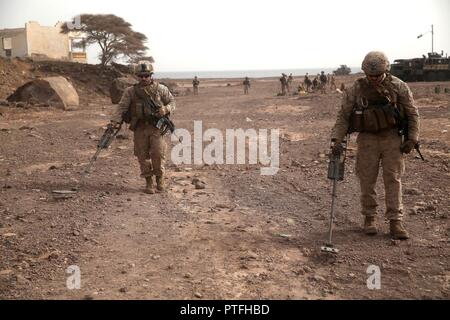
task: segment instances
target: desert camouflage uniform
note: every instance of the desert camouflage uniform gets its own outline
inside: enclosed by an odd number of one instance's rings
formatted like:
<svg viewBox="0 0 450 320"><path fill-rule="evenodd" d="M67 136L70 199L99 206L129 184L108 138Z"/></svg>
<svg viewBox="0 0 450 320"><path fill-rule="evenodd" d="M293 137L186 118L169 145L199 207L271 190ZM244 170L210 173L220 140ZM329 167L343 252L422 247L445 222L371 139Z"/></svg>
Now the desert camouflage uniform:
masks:
<svg viewBox="0 0 450 320"><path fill-rule="evenodd" d="M380 161L382 167L385 190L386 216L387 220L402 220L403 213L401 177L404 171L404 162L403 155L400 150L402 139L395 127L375 133L359 132L357 143L356 173L360 181L362 214L368 217L375 215L377 206L375 187L379 171ZM418 110L414 103L413 96L407 84L395 77L388 74L377 89L370 84L366 78L359 78L344 94L341 109L338 114L337 120L332 132L332 138L341 143L348 131L350 116L354 107L363 96L370 103L377 103L389 97L398 107L402 116L407 116L409 123L409 140L418 141L419 131L419 117Z"/></svg>
<svg viewBox="0 0 450 320"><path fill-rule="evenodd" d="M248 77L247 76L243 82L244 90L244 94L247 95L249 94L249 90L250 86L251 86L250 81Z"/></svg>
<svg viewBox="0 0 450 320"><path fill-rule="evenodd" d="M322 72L320 76L319 75L320 83L320 89L322 94L325 94L326 92L326 86L328 79L329 78L325 75L323 71Z"/></svg>
<svg viewBox="0 0 450 320"><path fill-rule="evenodd" d="M142 120L142 101L139 97L136 90L140 88L144 89L150 96L157 105L166 106L168 113L173 113L176 107L174 98L167 87L155 81L145 87L140 84L127 88L124 93L118 106L117 111L113 120L120 121L123 113L130 110L131 116L130 128L134 133L134 154L138 159L141 171L141 176L146 178L154 175L157 177L163 177L165 172L166 144L160 130L156 128L152 120Z"/></svg>
<svg viewBox="0 0 450 320"><path fill-rule="evenodd" d="M304 79L304 83L306 90L306 92L310 92L310 89L312 85L312 81L310 79L308 75L305 75Z"/></svg>
<svg viewBox="0 0 450 320"><path fill-rule="evenodd" d="M194 95L198 95L198 91L199 83L200 83L197 77L195 77L192 83L193 85L193 93Z"/></svg>
<svg viewBox="0 0 450 320"><path fill-rule="evenodd" d="M292 81L293 83L293 78L292 74L290 74L287 79L286 87L287 89L288 94L290 92L290 88Z"/></svg>
<svg viewBox="0 0 450 320"><path fill-rule="evenodd" d="M330 89L332 90L336 90L335 76L334 75L330 75Z"/></svg>
<svg viewBox="0 0 450 320"><path fill-rule="evenodd" d="M284 73L280 79L279 78L281 85L281 95L285 96L287 93L288 82L287 77Z"/></svg>

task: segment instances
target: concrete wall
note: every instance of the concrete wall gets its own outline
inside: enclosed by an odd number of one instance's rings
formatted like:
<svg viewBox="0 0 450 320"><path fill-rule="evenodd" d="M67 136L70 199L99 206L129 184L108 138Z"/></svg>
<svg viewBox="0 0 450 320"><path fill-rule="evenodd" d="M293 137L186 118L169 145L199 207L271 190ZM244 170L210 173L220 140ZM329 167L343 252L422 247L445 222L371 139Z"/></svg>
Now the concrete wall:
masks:
<svg viewBox="0 0 450 320"><path fill-rule="evenodd" d="M54 59L69 60L70 56L69 53L69 36L65 34L60 34L60 24L58 24L54 27L49 27L41 26L36 22L28 22L25 27L28 51L28 56L41 55Z"/></svg>
<svg viewBox="0 0 450 320"><path fill-rule="evenodd" d="M12 50L11 57L23 57L27 55L27 46L26 33L25 28L21 28L17 29L8 29L0 30L0 57L6 57L6 53L3 47L3 42L2 38L11 38Z"/></svg>

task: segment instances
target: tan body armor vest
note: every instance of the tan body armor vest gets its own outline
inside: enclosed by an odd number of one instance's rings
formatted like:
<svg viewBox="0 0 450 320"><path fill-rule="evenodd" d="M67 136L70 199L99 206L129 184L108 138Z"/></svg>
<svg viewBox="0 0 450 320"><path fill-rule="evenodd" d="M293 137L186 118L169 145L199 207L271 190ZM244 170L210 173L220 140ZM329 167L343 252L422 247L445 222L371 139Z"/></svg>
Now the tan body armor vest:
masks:
<svg viewBox="0 0 450 320"><path fill-rule="evenodd" d="M145 105L144 100L145 97L148 96L154 101L156 105L161 106L163 105L162 101L157 89L158 85L158 82L154 82L150 85L144 87L139 84L134 85L134 92L129 109L131 121L130 122L130 130L133 130L140 124L156 125L159 119L153 115L150 107Z"/></svg>
<svg viewBox="0 0 450 320"><path fill-rule="evenodd" d="M392 96L393 92L387 92L384 94L379 90L372 86L364 79L360 79L358 82L358 87L355 106L354 107L350 119L349 133L354 132L366 132L375 133L396 127L398 121L397 118L397 107L395 103L396 99Z"/></svg>

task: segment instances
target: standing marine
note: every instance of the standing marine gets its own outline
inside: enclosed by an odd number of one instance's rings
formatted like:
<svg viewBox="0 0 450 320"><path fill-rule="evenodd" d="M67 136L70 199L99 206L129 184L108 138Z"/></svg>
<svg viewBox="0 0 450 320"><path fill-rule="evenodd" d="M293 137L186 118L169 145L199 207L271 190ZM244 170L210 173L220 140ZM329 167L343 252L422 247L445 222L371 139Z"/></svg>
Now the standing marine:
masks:
<svg viewBox="0 0 450 320"><path fill-rule="evenodd" d="M377 196L375 187L381 165L384 184L386 209L385 216L389 221L391 237L395 239L408 239L409 235L402 223L403 216L402 187L401 177L404 172L404 153L409 153L418 145L419 137L419 115L418 110L414 103L413 95L408 85L388 72L390 67L389 61L385 54L376 50L367 54L362 62L362 66L365 76L355 81L353 85L345 91L341 107L334 127L332 131L332 152L340 152L343 148L342 143L347 133L359 132L357 139L356 173L359 180L361 191L361 205L364 218L364 232L369 235L377 234L375 219L377 212Z"/></svg>
<svg viewBox="0 0 450 320"><path fill-rule="evenodd" d="M199 81L197 76L195 76L193 82L192 80L193 88L193 93L194 95L198 95L198 90L200 82Z"/></svg>
<svg viewBox="0 0 450 320"><path fill-rule="evenodd" d="M282 72L282 77L279 79L281 84L281 95L284 96L287 94L287 85L288 87L287 75L283 73Z"/></svg>
<svg viewBox="0 0 450 320"><path fill-rule="evenodd" d="M159 83L153 79L153 66L148 63L144 63L137 66L136 75L139 79L139 83L127 88L124 92L114 116L111 122L117 127L121 120L127 118L130 130L134 132L134 154L137 158L140 166L141 175L146 181L145 193L151 194L155 193L153 178L154 175L156 182L156 191L162 192L165 191L165 172L166 144L163 136L160 130L156 126L159 120L163 117L168 116L174 112L176 104L173 96L167 87ZM156 110L152 110L145 101L151 99L158 108Z"/></svg>
<svg viewBox="0 0 450 320"><path fill-rule="evenodd" d="M328 79L327 75L325 75L324 71L321 71L321 73L319 77L320 81L320 89L322 94L325 94L326 92L326 85L328 81Z"/></svg>
<svg viewBox="0 0 450 320"><path fill-rule="evenodd" d="M243 82L244 90L244 94L247 95L249 94L249 90L250 86L251 86L250 81L248 77L245 77L244 81Z"/></svg>
<svg viewBox="0 0 450 320"><path fill-rule="evenodd" d="M310 80L309 75L307 72L304 78L304 85L306 89L306 92L310 92L310 89L312 85L312 81Z"/></svg>

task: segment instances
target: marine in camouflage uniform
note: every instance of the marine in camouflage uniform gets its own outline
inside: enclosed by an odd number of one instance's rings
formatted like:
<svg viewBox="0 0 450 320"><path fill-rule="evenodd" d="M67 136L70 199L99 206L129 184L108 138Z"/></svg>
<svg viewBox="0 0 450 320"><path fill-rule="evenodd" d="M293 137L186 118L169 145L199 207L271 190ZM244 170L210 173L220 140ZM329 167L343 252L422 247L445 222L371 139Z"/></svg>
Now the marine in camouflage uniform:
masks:
<svg viewBox="0 0 450 320"><path fill-rule="evenodd" d="M381 162L385 191L386 212L385 216L390 222L390 234L395 239L407 239L409 235L402 224L403 213L401 177L404 171L404 158L403 153L410 153L418 142L419 136L419 114L408 85L399 79L389 74L389 62L384 53L375 51L367 54L361 66L367 77L356 80L352 87L348 88L344 95L341 108L338 114L336 123L332 131L332 137L333 151L338 152L342 147L342 142L350 128L361 125L359 129L353 130L360 132L357 138L357 148L356 171L360 184L362 213L365 217L364 222L364 232L369 235L376 234L375 216L377 212L377 201L375 188ZM398 133L397 125L390 112L397 109L402 119L408 119L408 136L403 139ZM357 121L362 118L362 122Z"/></svg>
<svg viewBox="0 0 450 320"><path fill-rule="evenodd" d="M318 75L313 79L312 84L312 91L314 91L318 90L319 86L319 75Z"/></svg>
<svg viewBox="0 0 450 320"><path fill-rule="evenodd" d="M192 81L193 87L193 93L194 95L198 95L198 88L200 83L197 76L195 76L193 82Z"/></svg>
<svg viewBox="0 0 450 320"><path fill-rule="evenodd" d="M312 85L312 81L310 79L308 74L307 72L304 78L304 85L306 89L306 92L310 92L311 89L310 89Z"/></svg>
<svg viewBox="0 0 450 320"><path fill-rule="evenodd" d="M245 77L245 80L243 82L244 90L244 94L247 95L249 94L249 90L250 86L251 86L250 81L248 77Z"/></svg>
<svg viewBox="0 0 450 320"><path fill-rule="evenodd" d="M324 74L324 71L321 71L321 73L319 77L320 81L320 89L322 94L325 94L326 92L326 85L328 81L328 77Z"/></svg>
<svg viewBox="0 0 450 320"><path fill-rule="evenodd" d="M281 95L284 96L287 94L287 85L288 87L287 75L283 73L282 72L282 77L279 79L281 84Z"/></svg>
<svg viewBox="0 0 450 320"><path fill-rule="evenodd" d="M155 126L158 119L173 112L176 106L174 98L167 87L152 79L153 69L150 64L141 64L137 72L137 76L141 79L139 83L126 89L119 103L116 113L111 121L115 124L121 121L124 114L128 112L130 121L130 128L134 133L134 154L137 158L140 166L141 176L146 179L146 187L144 192L151 194L155 193L152 176L156 176L156 191L165 191L164 175L165 173L166 144L160 130ZM143 104L143 99L147 96L151 97L154 102L160 107L156 114L152 114L151 110Z"/></svg>
<svg viewBox="0 0 450 320"><path fill-rule="evenodd" d="M336 90L336 86L334 73L333 75L330 75L330 89L332 90Z"/></svg>
<svg viewBox="0 0 450 320"><path fill-rule="evenodd" d="M291 72L287 79L287 91L289 94L290 90L290 87L293 81L293 76Z"/></svg>

